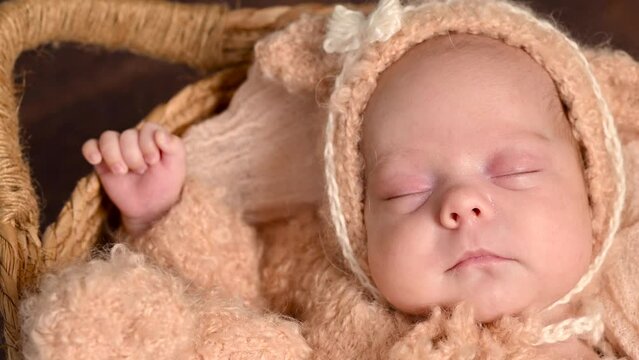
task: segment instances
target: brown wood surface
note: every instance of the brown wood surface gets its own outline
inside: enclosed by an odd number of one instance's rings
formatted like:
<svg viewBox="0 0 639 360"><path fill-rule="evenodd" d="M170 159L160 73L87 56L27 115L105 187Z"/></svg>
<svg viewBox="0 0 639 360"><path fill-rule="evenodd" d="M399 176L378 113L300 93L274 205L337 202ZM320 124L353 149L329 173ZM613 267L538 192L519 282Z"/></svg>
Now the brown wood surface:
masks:
<svg viewBox="0 0 639 360"><path fill-rule="evenodd" d="M22 55L16 67L16 81L23 87L20 113L24 143L43 208L41 222L43 226L53 221L78 180L92 169L81 158L80 147L85 139L96 136L106 129L122 130L135 124L156 105L167 100L182 87L198 79L201 75L183 66L170 65L124 53L108 53L92 48L63 45L59 47L48 46ZM564 24L577 39L588 44L610 43L639 59L639 0L533 0L526 3ZM263 7L278 4L293 4L302 2L298 0L227 0L230 7ZM202 0L192 1L184 0L180 2L215 2ZM333 3L338 1L325 0L316 2Z"/></svg>

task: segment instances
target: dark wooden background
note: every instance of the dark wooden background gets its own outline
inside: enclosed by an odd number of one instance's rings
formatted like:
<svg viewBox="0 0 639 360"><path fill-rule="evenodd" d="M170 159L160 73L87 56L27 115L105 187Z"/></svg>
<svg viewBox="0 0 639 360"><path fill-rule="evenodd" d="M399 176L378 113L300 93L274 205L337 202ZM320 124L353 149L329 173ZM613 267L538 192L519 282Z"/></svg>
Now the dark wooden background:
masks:
<svg viewBox="0 0 639 360"><path fill-rule="evenodd" d="M16 82L23 88L20 112L23 142L42 204L42 226L53 221L73 189L77 180L92 170L81 158L80 147L85 139L96 136L106 129L122 130L134 125L156 105L166 101L181 88L203 76L183 66L162 63L123 52L107 53L98 49L63 44L58 49L48 46L23 54L16 65ZM639 0L532 0L526 2L535 9L552 17L566 26L577 39L588 44L609 43L639 58ZM303 2L299 0L227 0L230 7L263 7L278 4L293 4ZM201 0L183 0L180 2L220 2ZM321 0L315 2L334 3L339 1Z"/></svg>

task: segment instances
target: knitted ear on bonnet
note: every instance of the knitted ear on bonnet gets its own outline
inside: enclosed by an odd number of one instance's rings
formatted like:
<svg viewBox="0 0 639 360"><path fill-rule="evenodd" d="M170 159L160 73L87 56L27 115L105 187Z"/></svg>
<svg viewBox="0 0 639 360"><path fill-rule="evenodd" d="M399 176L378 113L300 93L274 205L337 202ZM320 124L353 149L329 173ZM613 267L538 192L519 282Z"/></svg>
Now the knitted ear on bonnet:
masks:
<svg viewBox="0 0 639 360"><path fill-rule="evenodd" d="M359 149L363 112L376 84L379 74L414 46L428 39L453 32L487 36L524 50L547 71L555 83L562 101L566 105L574 136L584 149L585 173L593 215L594 259L588 271L571 291L550 307L567 303L587 286L600 269L619 227L626 188L621 148L613 117L590 63L580 46L550 23L537 17L530 9L507 1L473 0L426 1L403 7L398 0L382 0L376 10L367 17L360 13L338 6L328 24L324 18L308 17L293 25L296 31L289 30L289 37L274 38L272 43L281 44L291 41L295 58L304 60L300 66L291 66L296 60L268 62L261 65L265 73L283 81L291 89L312 88L322 80L335 76L328 106L329 114L326 125L325 172L330 218L344 263L367 291L381 299L369 276L366 251L366 237L363 216L364 196L363 177L364 161ZM564 340L572 335L592 332L594 338L600 338L603 329L599 314L573 319L545 328L538 343L550 343ZM325 34L324 49L328 54L318 51L318 34ZM269 52L268 41L255 51Z"/></svg>

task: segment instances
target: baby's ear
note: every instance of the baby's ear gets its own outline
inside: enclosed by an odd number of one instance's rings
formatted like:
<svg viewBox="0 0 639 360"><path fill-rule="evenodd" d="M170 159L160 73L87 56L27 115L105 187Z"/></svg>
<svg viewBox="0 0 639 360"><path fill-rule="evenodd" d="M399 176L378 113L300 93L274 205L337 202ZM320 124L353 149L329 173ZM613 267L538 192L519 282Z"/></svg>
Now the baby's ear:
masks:
<svg viewBox="0 0 639 360"><path fill-rule="evenodd" d="M335 74L339 71L338 56L333 54L326 54L322 48L328 15L314 15L304 14L297 20L289 25L285 29L270 34L255 44L255 60L264 75L268 78L281 83L290 92L322 90L317 87L332 86Z"/></svg>
<svg viewBox="0 0 639 360"><path fill-rule="evenodd" d="M601 86L603 94L609 105L619 131L622 143L639 139L639 63L624 51L600 48L598 49L589 49L584 51L593 68L595 75Z"/></svg>

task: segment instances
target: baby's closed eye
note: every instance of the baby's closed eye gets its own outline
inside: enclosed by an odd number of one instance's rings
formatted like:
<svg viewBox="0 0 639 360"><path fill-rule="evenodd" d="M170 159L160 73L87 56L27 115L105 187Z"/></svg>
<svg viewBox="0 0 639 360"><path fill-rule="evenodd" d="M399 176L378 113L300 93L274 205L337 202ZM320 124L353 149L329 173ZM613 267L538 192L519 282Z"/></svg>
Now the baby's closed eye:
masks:
<svg viewBox="0 0 639 360"><path fill-rule="evenodd" d="M426 176L410 173L410 174L405 171L385 171L380 172L367 183L367 187L369 191L369 195L373 195L376 199L384 201L430 192L432 188L431 182Z"/></svg>
<svg viewBox="0 0 639 360"><path fill-rule="evenodd" d="M524 190L529 189L537 185L540 177L543 173L543 169L538 167L514 167L510 170L502 171L491 175L492 182L501 187L513 190Z"/></svg>
<svg viewBox="0 0 639 360"><path fill-rule="evenodd" d="M544 171L544 160L538 156L528 152L512 151L507 152L501 152L490 161L487 167L487 174L496 185L513 190L524 190L535 186Z"/></svg>
<svg viewBox="0 0 639 360"><path fill-rule="evenodd" d="M426 189L422 190L408 191L399 192L395 195L391 195L381 199L383 208L397 214L407 214L421 207L421 205L427 202L433 191L430 189Z"/></svg>
<svg viewBox="0 0 639 360"><path fill-rule="evenodd" d="M423 176L418 176L408 175L399 172L391 176L381 177L377 178L371 186L368 195L372 197L379 205L393 212L403 213L413 210L421 204L427 201L433 191L433 187L430 181Z"/></svg>
<svg viewBox="0 0 639 360"><path fill-rule="evenodd" d="M432 191L433 190L427 189L422 189L424 190L405 191L401 191L397 192L397 194L386 196L388 197L383 198L384 201L396 200L409 197L425 197L429 196Z"/></svg>

